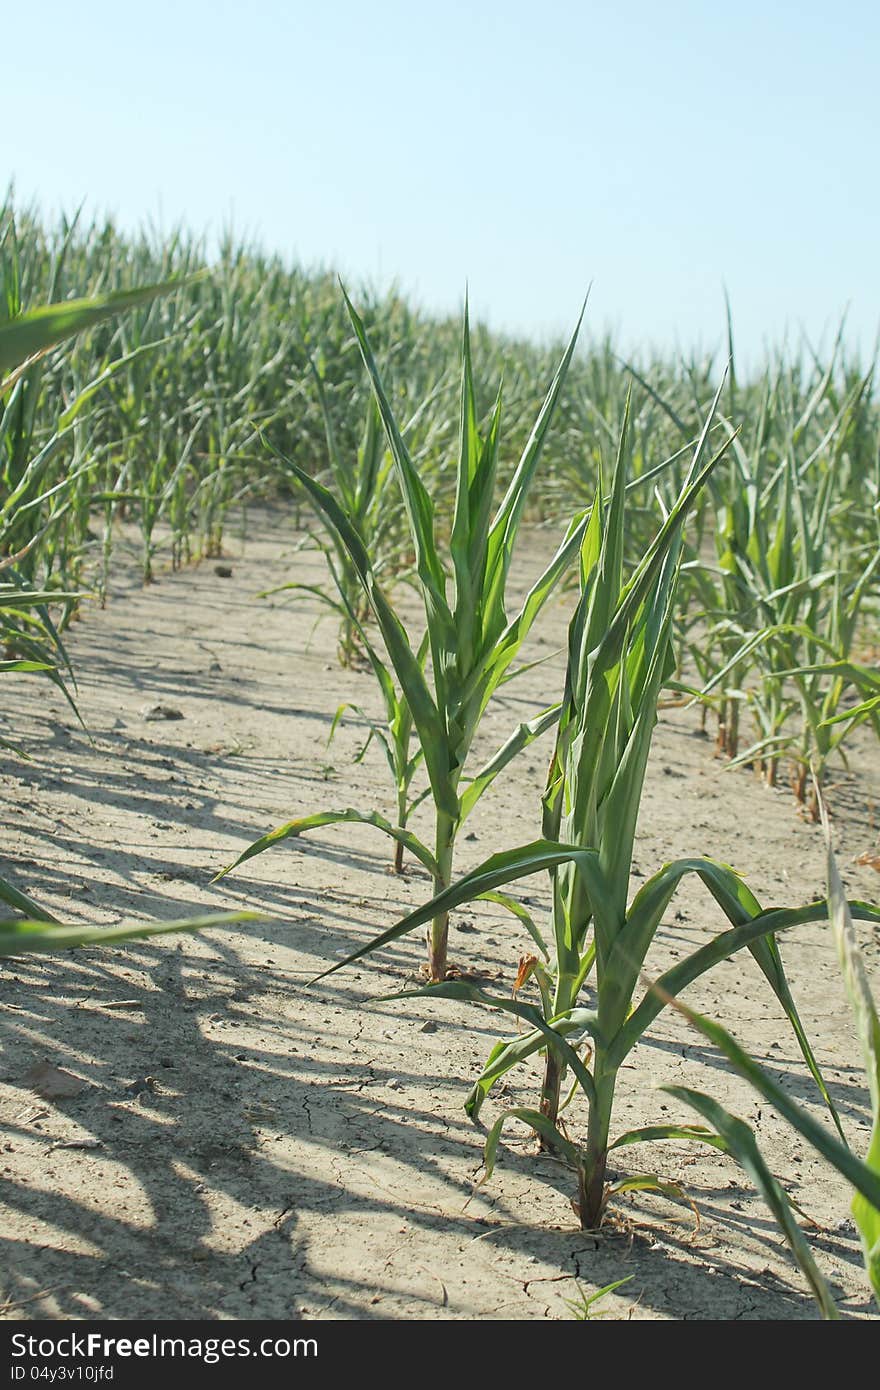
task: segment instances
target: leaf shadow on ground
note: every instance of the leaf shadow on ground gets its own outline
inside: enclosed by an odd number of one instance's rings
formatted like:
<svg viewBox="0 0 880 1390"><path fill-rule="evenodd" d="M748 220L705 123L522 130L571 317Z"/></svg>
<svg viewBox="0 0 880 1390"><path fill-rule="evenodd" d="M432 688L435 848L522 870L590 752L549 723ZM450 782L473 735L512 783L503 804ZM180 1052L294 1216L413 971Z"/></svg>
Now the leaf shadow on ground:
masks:
<svg viewBox="0 0 880 1390"><path fill-rule="evenodd" d="M557 1164L505 1146L503 1190L475 1189L483 1140L460 1110L460 1084L441 1067L372 1061L352 1053L361 1003L348 985L324 989L309 1013L298 1011L295 1026L276 1006L302 990L267 961L257 966L241 961L234 936L223 934L206 958L154 943L138 944L111 958L91 951L59 960L13 960L3 968L5 1083L19 1086L30 1062L43 1056L83 1077L90 1086L79 1098L53 1103L16 1093L22 1108L5 1114L0 1197L26 1234L2 1237L5 1305L11 1316L46 1317L385 1317L402 1283L423 1316L469 1316L466 1307L449 1306L443 1268L399 1265L393 1232L416 1229L424 1249L433 1237L483 1243L487 1258L511 1284L510 1316L518 1297L543 1297L547 1286L581 1279L597 1285L634 1271L632 1297L668 1316L750 1315L741 1269L715 1255L711 1282L684 1237L647 1240L639 1222L657 1218L657 1207L635 1206L627 1223L592 1236L575 1228L545 1229L526 1221L507 1189L518 1179L569 1194L572 1177ZM327 1215L388 1242L386 1278L330 1269L313 1220ZM748 1284L756 1316L812 1317L812 1303L800 1289L769 1273ZM14 1152L35 1144L43 1150L39 1181L22 1182L15 1175ZM78 1196L76 1170L98 1163L107 1180L99 1202ZM699 1188L693 1194L704 1210L735 1226L739 1215L715 1203L728 1189ZM779 1246L772 1222L740 1218L751 1240ZM557 1266L558 1275L527 1277L530 1258ZM415 1083L439 1102L414 1107L406 1092ZM54 1148L70 1137L101 1148ZM419 1017L395 1024L401 1034L417 1027ZM327 1049L328 1032L335 1026L338 1045Z"/></svg>

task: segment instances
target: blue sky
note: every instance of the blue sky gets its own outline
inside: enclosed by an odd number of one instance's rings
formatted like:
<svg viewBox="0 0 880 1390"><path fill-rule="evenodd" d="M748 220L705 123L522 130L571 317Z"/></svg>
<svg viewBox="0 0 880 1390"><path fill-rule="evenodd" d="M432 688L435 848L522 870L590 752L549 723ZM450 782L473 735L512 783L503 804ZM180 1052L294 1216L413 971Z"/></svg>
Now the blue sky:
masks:
<svg viewBox="0 0 880 1390"><path fill-rule="evenodd" d="M48 209L111 211L128 227L151 220L216 233L225 223L306 264L334 264L353 280L396 281L426 309L456 310L468 280L474 310L496 327L544 337L568 330L587 284L593 283L589 320L596 331L612 327L623 349L721 344L724 283L730 290L739 349L749 359L802 327L818 342L848 309L849 341L869 350L880 325L880 180L878 174L880 7L866 0L711 3L570 3L566 0L423 3L253 0L251 5L157 0L142 6L42 1L3 14L5 53L0 91L0 180Z"/></svg>

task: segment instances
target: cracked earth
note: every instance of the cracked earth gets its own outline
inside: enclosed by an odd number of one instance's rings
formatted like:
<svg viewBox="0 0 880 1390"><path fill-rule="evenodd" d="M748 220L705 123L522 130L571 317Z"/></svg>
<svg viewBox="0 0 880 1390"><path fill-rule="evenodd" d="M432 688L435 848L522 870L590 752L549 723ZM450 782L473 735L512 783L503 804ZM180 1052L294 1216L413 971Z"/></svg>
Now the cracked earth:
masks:
<svg viewBox="0 0 880 1390"><path fill-rule="evenodd" d="M268 513L248 540L228 539L229 578L207 561L143 589L123 562L107 610L89 607L68 636L87 733L48 684L7 677L2 736L13 736L26 758L0 752L2 874L68 921L103 923L247 906L267 914L257 925L0 965L3 1053L0 1062L0 1310L5 1318L552 1319L572 1317L572 1303L615 1280L629 1280L598 1306L616 1318L813 1318L816 1310L769 1214L731 1159L679 1143L627 1150L620 1171L652 1171L682 1185L689 1205L642 1193L621 1200L601 1233L582 1233L572 1210L573 1177L514 1124L506 1130L493 1178L481 1183L483 1133L464 1116L463 1099L501 1029L490 1012L439 1001L382 999L408 985L422 957L421 939L407 939L309 989L308 980L426 898L429 884L418 865L391 876L384 842L372 829L345 825L276 848L215 886L210 877L262 832L298 814L349 806L391 814L392 798L378 750L355 762L365 729L353 713L327 745L333 714L344 701L377 710L369 676L337 667L334 628L309 598L258 600L257 591L289 579L320 579L320 560ZM669 708L659 722L637 841L634 887L670 857L702 852L736 865L765 902L804 902L824 891L820 832L796 817L790 795L721 769L692 712ZM752 1124L770 1164L812 1221L813 1248L846 1317L873 1316L845 1190L837 1179L680 1018L663 1015L622 1074L614 1129L689 1119L657 1087L669 1081L705 1089ZM789 935L781 946L803 1017L855 1148L863 1152L869 1131L865 1082L827 928L818 925ZM751 959L730 961L686 997L727 1026L806 1105L818 1110L785 1022ZM546 740L502 776L469 822L458 867L538 835ZM865 741L831 790L836 846L850 893L877 899L877 873L853 861L877 845L878 750ZM562 643L573 596L561 594L525 656L550 659L501 693L482 734L485 753L562 687ZM514 919L485 902L455 918L453 958L508 992L530 940ZM690 883L672 902L650 963L658 970L722 926L701 888ZM46 1101L28 1088L27 1071L45 1059L82 1081L77 1095ZM537 1062L493 1092L484 1115L536 1099ZM521 582L552 543L547 531L531 532ZM547 906L546 883L533 878L519 894L539 918ZM877 934L860 925L869 972L879 994ZM151 723L142 711L160 702L183 717ZM567 1112L572 1136L584 1133L577 1102Z"/></svg>

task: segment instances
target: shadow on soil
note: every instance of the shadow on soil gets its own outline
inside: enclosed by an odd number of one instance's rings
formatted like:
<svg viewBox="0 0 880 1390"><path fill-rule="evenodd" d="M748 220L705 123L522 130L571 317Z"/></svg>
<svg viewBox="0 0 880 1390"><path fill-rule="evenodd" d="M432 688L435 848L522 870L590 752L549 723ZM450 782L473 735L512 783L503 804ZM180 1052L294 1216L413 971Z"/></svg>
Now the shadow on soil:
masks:
<svg viewBox="0 0 880 1390"><path fill-rule="evenodd" d="M4 1122L4 1158L25 1143L44 1143L43 1183L22 1184L3 1167L0 1198L30 1223L31 1236L1 1240L8 1316L204 1318L321 1316L383 1318L384 1289L357 1279L321 1278L322 1255L303 1231L304 1215L325 1212L355 1227L364 1215L380 1213L391 1222L484 1243L497 1255L534 1256L558 1265L558 1282L580 1278L593 1287L633 1272L627 1296L672 1317L814 1317L812 1301L769 1271L744 1281L741 1269L713 1257L711 1274L695 1264L688 1236L645 1234L658 1209L631 1207L625 1223L595 1233L534 1228L483 1189L490 1211L473 1215L466 1207L479 1168L481 1139L462 1114L458 1092L433 1109L412 1109L405 1100L409 1081L443 1093L450 1077L421 1067L417 1074L325 1052L326 1029L354 1016L366 997L349 985L326 987L298 1018L295 1031L272 1014L273 994L301 991L299 982L277 977L272 964L249 965L224 941L210 963L152 943L130 947L125 981L103 969L95 952L53 960L7 960L2 972L6 1040L4 1081L20 1084L30 1062L44 1057L71 1069L90 1084L81 1096L53 1103L38 1100ZM434 1177L448 1194L441 1206L414 1207L365 1182L358 1165L376 1150L411 1168L410 1190ZM569 1194L572 1178L559 1164L507 1147L502 1164ZM87 1146L96 1148L111 1191L99 1208L78 1198L71 1169L94 1160ZM741 1219L723 1201L730 1189L702 1187L691 1193L704 1215L734 1227ZM290 1134L321 1152L311 1172L298 1171L275 1155ZM750 1240L777 1252L779 1239L772 1222L748 1213L740 1221ZM444 1295L441 1269L417 1298L425 1317L436 1316ZM259 1037L246 1044L222 1036L258 1019ZM58 1147L57 1135L73 1125L84 1150ZM216 1225L218 1212L230 1213L229 1249ZM248 1219L262 1230L247 1240ZM831 1240L842 1258L850 1251ZM528 1280L515 1278L533 1296Z"/></svg>

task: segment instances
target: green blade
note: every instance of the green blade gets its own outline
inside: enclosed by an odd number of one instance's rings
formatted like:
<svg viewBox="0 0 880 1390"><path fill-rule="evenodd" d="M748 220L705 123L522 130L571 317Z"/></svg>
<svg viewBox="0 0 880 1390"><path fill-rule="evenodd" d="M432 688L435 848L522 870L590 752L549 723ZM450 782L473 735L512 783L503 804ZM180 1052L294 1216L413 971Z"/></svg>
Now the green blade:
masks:
<svg viewBox="0 0 880 1390"><path fill-rule="evenodd" d="M503 907L515 917L525 929L547 961L549 958L549 952L543 936L533 918L524 905L507 894L497 890L491 890L480 895L480 900L493 902Z"/></svg>
<svg viewBox="0 0 880 1390"><path fill-rule="evenodd" d="M445 597L446 576L435 545L433 505L408 452L386 394L362 321L343 287L346 306L372 387L395 463L410 527L416 558L416 569L429 597L429 608L435 621L428 623L433 633L436 628L445 645L454 648L455 628Z"/></svg>
<svg viewBox="0 0 880 1390"><path fill-rule="evenodd" d="M833 851L827 809L817 784L816 788L826 845L830 919L842 973L853 1014L865 1064L872 1111L872 1130L865 1161L868 1168L880 1178L880 1021L867 978L864 962ZM868 1200L861 1192L857 1192L852 1202L852 1212L861 1238L866 1268L877 1300L880 1305L880 1206Z"/></svg>
<svg viewBox="0 0 880 1390"><path fill-rule="evenodd" d="M722 1139L723 1145L749 1174L776 1219L797 1262L809 1285L824 1318L836 1320L839 1316L827 1283L816 1265L805 1237L795 1218L786 1194L765 1163L752 1130L743 1120L732 1115L706 1094L680 1086L663 1086L663 1090L695 1109L712 1124Z"/></svg>
<svg viewBox="0 0 880 1390"><path fill-rule="evenodd" d="M699 1126L656 1125L643 1127L625 1132L609 1144L609 1152L614 1149L639 1143L672 1140L698 1141L726 1152L727 1146L726 1141L710 1130Z"/></svg>
<svg viewBox="0 0 880 1390"><path fill-rule="evenodd" d="M547 1117L532 1109L521 1107L513 1107L504 1111L495 1122L489 1132L484 1149L484 1163L485 1173L482 1181L488 1181L494 1170L498 1147L504 1125L511 1119L517 1119L527 1124L539 1135L550 1142L554 1150L565 1154L572 1166L577 1167L580 1162L580 1155L576 1145L562 1135Z"/></svg>
<svg viewBox="0 0 880 1390"><path fill-rule="evenodd" d="M737 1073L745 1079L835 1168L875 1207L880 1211L880 1175L859 1159L852 1151L791 1098L781 1085L765 1072L723 1027L676 1000L673 1005L701 1033L721 1051ZM659 980L654 988L660 988Z"/></svg>
<svg viewBox="0 0 880 1390"><path fill-rule="evenodd" d="M585 299L575 328L555 375L507 491L490 528L486 556L486 576L484 607L489 625L493 622L493 615L500 614L513 545L539 459L571 362L587 303Z"/></svg>
<svg viewBox="0 0 880 1390"><path fill-rule="evenodd" d="M45 921L24 921L0 922L0 956L18 956L28 952L51 953L81 947L110 944L125 940L183 931L194 931L226 926L241 922L268 920L263 914L247 911L202 914L193 918L151 923L129 923L118 926L98 927L50 925Z"/></svg>
<svg viewBox="0 0 880 1390"><path fill-rule="evenodd" d="M472 872L347 957L319 974L312 983L325 978L339 969L397 939L438 916L514 880L570 862L575 862L592 883L594 894L601 895L603 883L598 866L598 856L595 851L560 845L551 841L539 840L522 847L493 856Z"/></svg>
<svg viewBox="0 0 880 1390"><path fill-rule="evenodd" d="M172 292L189 281L179 280L155 284L137 289L47 305L19 315L5 323L0 323L0 373L11 371L29 358L117 314Z"/></svg>
<svg viewBox="0 0 880 1390"><path fill-rule="evenodd" d="M680 1006L677 996L689 985L725 958L761 938L793 927L828 919L828 904L824 899L797 909L767 909L740 925L720 934L664 973L626 1020L611 1044L609 1058L617 1067L671 998ZM670 871L685 872L689 866L700 875L711 889L713 878L709 870L721 871L741 883L727 866L702 859L678 862L668 867ZM861 919L880 923L880 908L862 902L850 902L850 910Z"/></svg>
<svg viewBox="0 0 880 1390"><path fill-rule="evenodd" d="M256 840L232 862L217 873L211 881L216 882L250 859L283 842L324 826L341 823L358 823L372 826L391 838L401 843L436 877L437 871L436 861L428 848L410 831L394 826L378 813L362 813L350 808L313 814L287 822Z"/></svg>
<svg viewBox="0 0 880 1390"><path fill-rule="evenodd" d="M461 794L461 822L467 817L483 793L505 767L522 751L559 720L561 705L557 703L547 709L530 721L519 724L502 746L484 766L465 784Z"/></svg>
<svg viewBox="0 0 880 1390"><path fill-rule="evenodd" d="M687 873L697 873L734 926L749 929L743 939L724 932L662 977L666 992L673 995L720 961L718 942L737 941L726 953L731 954L743 944L748 946L785 1012L812 1075L842 1137L840 1119L812 1051L789 988L773 932L827 917L829 907L822 901L801 909L763 911L749 888L731 867L703 857L690 857L667 864L643 886L633 901L627 917L627 929L609 956L609 967L623 982L621 998L629 999L657 926L678 882ZM658 999L649 995L622 1026L615 1045L631 1047L636 1028L643 1028L656 1016ZM861 903L858 910L869 920L880 919L880 910ZM768 924L765 936L750 929L764 920ZM668 982L671 978L681 982L674 989Z"/></svg>
<svg viewBox="0 0 880 1390"><path fill-rule="evenodd" d="M493 1084L514 1067L546 1046L543 1033L536 1028L515 1037L500 1040L492 1049L483 1070L477 1079L465 1103L465 1111L472 1120L477 1120L484 1101Z"/></svg>
<svg viewBox="0 0 880 1390"><path fill-rule="evenodd" d="M577 1020L561 1019L547 1021L535 1006L516 1000L495 996L466 981L448 980L413 991L404 991L384 997L382 1001L421 997L428 998L446 998L457 1001L481 1004L520 1017L541 1033L546 1043L558 1052L577 1078L591 1104L596 1099L593 1078L575 1051L565 1039L565 1032L581 1032L584 1022L591 1017L586 1010L577 1010Z"/></svg>
<svg viewBox="0 0 880 1390"><path fill-rule="evenodd" d="M296 464L289 460L264 439L269 449L303 486L313 499L320 518L342 541L351 558L380 627L389 656L409 705L425 756L425 762L437 806L446 814L457 820L459 810L458 798L450 777L450 755L446 728L426 682L422 664L410 645L402 625L377 581L362 540L331 493Z"/></svg>
<svg viewBox="0 0 880 1390"><path fill-rule="evenodd" d="M52 923L60 926L61 924L56 917L43 908L31 898L17 889L5 879L0 878L0 900L24 913L27 918L34 920Z"/></svg>

